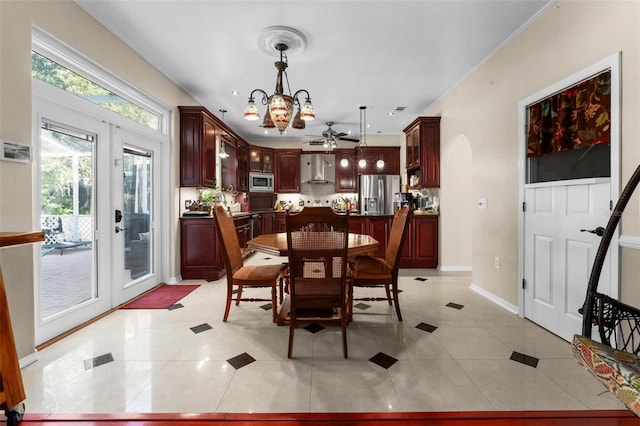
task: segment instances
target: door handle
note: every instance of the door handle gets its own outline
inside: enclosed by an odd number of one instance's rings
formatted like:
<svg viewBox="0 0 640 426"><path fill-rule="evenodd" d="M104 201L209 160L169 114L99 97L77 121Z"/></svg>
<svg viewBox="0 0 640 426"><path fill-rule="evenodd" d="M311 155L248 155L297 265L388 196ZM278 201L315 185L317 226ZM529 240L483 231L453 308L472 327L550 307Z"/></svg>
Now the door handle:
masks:
<svg viewBox="0 0 640 426"><path fill-rule="evenodd" d="M595 234L600 237L602 237L605 231L605 228L601 227L598 227L592 230L581 229L580 231L583 232L588 232L594 234Z"/></svg>
<svg viewBox="0 0 640 426"><path fill-rule="evenodd" d="M118 226L115 226L115 231L116 233L123 232L129 229L127 228L122 227Z"/></svg>

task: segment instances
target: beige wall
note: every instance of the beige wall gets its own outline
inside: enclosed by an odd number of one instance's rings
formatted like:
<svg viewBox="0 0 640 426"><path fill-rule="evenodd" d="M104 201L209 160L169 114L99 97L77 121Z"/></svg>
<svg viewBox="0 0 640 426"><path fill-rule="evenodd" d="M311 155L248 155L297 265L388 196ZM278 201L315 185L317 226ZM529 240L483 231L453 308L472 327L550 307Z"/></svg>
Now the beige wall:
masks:
<svg viewBox="0 0 640 426"><path fill-rule="evenodd" d="M178 211L177 153L178 127L177 105L193 105L194 101L72 2L68 1L2 1L0 3L0 138L30 144L32 140L31 129L31 32L32 24L38 26L168 106L173 112L172 124L171 173L170 212L171 234L168 240L171 253L170 277L179 274L177 219ZM32 246L0 249L0 263L3 269L19 358L31 353L34 348L34 289ZM29 165L1 161L0 166L0 231L29 231L33 229L33 217L32 184L33 176Z"/></svg>
<svg viewBox="0 0 640 426"><path fill-rule="evenodd" d="M448 246L450 237L456 233L457 222L448 219L454 216L461 222L471 223L473 283L514 305L518 305L518 239L520 207L518 201L518 101L617 52L622 51L622 81L621 136L622 166L621 181L625 182L640 161L640 146L638 142L640 110L639 106L640 2L634 1L558 1L516 37L425 111L423 115L441 115L443 219L441 224L443 264L448 262L454 248ZM461 135L468 140L471 150L472 200L446 201L459 169L452 166L449 156L459 142ZM474 206L478 198L488 198L488 209L481 210ZM629 256L623 256L623 268L627 271L632 268L637 276L637 263L624 262ZM640 226L623 226L625 233L640 234ZM502 258L502 269L493 268L496 255ZM637 200L631 204L639 205Z"/></svg>

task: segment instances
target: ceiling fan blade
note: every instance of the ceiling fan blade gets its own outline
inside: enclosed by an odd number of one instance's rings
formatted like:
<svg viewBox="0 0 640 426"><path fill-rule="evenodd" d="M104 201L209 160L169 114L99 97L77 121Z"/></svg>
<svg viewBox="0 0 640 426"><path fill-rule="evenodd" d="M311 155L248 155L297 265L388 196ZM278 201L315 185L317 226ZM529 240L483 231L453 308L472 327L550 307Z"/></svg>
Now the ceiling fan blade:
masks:
<svg viewBox="0 0 640 426"><path fill-rule="evenodd" d="M338 137L337 139L345 141L355 142L359 142L360 141L359 139L351 138L342 137Z"/></svg>

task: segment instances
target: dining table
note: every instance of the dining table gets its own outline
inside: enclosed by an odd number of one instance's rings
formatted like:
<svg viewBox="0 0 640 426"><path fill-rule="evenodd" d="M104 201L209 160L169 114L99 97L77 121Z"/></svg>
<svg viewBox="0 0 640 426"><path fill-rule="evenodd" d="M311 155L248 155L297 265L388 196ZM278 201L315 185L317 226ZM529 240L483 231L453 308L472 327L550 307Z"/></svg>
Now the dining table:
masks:
<svg viewBox="0 0 640 426"><path fill-rule="evenodd" d="M247 242L247 249L275 256L288 256L287 232L282 233L266 234L260 235L252 239ZM380 243L374 238L366 234L348 233L348 257L350 258L357 255L370 253L376 250ZM288 321L289 306L290 302L286 291L283 292L281 286L281 293L276 321L277 325L285 325Z"/></svg>
<svg viewBox="0 0 640 426"><path fill-rule="evenodd" d="M282 233L264 234L255 237L247 242L247 249L275 256L288 256L287 237L287 232ZM378 248L379 242L368 234L348 233L348 256L351 257L361 254L365 254L373 252Z"/></svg>

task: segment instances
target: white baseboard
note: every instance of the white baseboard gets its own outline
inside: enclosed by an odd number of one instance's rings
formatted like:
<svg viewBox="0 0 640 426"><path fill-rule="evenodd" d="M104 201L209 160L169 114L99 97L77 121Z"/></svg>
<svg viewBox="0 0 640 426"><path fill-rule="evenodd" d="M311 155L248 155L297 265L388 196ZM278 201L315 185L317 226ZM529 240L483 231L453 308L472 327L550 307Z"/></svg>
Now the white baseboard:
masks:
<svg viewBox="0 0 640 426"><path fill-rule="evenodd" d="M468 272L472 271L472 266L440 266L438 268L440 271L447 272L470 271Z"/></svg>
<svg viewBox="0 0 640 426"><path fill-rule="evenodd" d="M519 316L519 308L503 299L484 289L478 286L473 283L470 284L470 289L494 303L502 307L508 311L513 313Z"/></svg>
<svg viewBox="0 0 640 426"><path fill-rule="evenodd" d="M20 359L19 360L19 365L21 369L25 367L38 361L38 355L37 350L34 350L33 352L24 357Z"/></svg>
<svg viewBox="0 0 640 426"><path fill-rule="evenodd" d="M167 284L176 284L182 281L182 279L181 275L177 275L179 276L169 278Z"/></svg>

